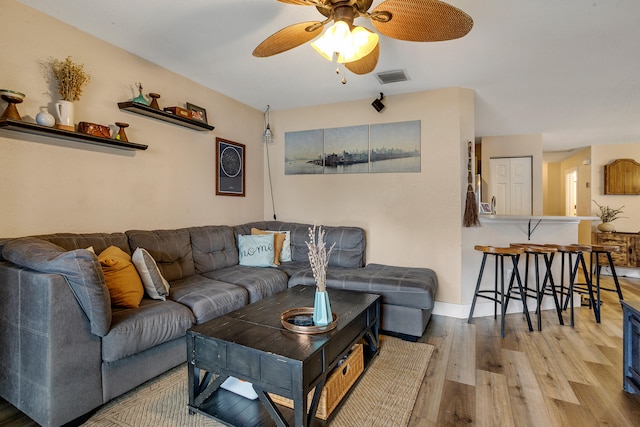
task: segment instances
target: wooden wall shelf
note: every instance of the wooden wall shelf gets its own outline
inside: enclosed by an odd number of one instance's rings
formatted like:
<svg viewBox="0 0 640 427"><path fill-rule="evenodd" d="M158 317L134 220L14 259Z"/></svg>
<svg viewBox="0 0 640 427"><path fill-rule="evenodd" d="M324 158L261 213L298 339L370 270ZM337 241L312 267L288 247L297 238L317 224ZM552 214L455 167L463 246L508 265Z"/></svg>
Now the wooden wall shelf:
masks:
<svg viewBox="0 0 640 427"><path fill-rule="evenodd" d="M4 118L0 120L0 129L56 138L110 147L127 150L146 150L149 146L130 142L123 142L118 140L94 136L86 134L59 129L51 127L47 127L36 124L12 119Z"/></svg>
<svg viewBox="0 0 640 427"><path fill-rule="evenodd" d="M125 102L119 102L118 107L122 110L154 118L159 120L178 125L195 130L206 131L212 131L214 127L203 122L182 117L138 103L130 101Z"/></svg>

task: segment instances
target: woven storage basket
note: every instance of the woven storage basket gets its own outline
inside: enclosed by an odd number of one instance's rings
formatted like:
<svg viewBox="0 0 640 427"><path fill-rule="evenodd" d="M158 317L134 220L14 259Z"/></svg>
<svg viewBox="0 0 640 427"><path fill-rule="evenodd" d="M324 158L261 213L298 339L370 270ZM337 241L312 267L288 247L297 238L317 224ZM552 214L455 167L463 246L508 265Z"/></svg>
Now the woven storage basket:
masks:
<svg viewBox="0 0 640 427"><path fill-rule="evenodd" d="M326 420L362 373L364 369L363 348L363 344L357 344L352 347L352 351L344 362L330 373L321 394L316 413L316 417L321 419ZM289 399L270 393L269 395L274 402L289 408L293 408L293 401ZM313 389L308 394L308 406L310 406L313 396Z"/></svg>

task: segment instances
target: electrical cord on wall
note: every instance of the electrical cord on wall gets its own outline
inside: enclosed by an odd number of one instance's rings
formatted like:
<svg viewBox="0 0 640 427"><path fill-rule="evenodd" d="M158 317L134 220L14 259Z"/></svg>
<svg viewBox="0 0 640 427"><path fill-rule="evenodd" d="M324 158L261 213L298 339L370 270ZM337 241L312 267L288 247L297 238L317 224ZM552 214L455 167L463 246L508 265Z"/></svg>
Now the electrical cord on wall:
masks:
<svg viewBox="0 0 640 427"><path fill-rule="evenodd" d="M271 174L270 165L269 150L268 148L269 142L265 143L266 147L267 161L268 170L268 174L270 190L271 199L272 203L273 217L274 220L277 220L275 208L274 198L272 185Z"/></svg>

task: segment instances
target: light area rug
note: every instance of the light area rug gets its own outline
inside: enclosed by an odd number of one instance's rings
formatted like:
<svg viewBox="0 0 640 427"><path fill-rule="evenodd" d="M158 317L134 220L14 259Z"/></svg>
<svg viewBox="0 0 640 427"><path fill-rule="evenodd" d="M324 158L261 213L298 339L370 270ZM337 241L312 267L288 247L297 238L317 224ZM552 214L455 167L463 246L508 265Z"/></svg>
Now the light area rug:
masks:
<svg viewBox="0 0 640 427"><path fill-rule="evenodd" d="M407 342L396 338L381 336L380 353L371 364L332 420L330 425L337 427L386 426L407 426L434 347L428 344ZM115 399L99 409L83 426L109 427L113 426L132 427L152 426L157 427L173 427L177 426L194 427L217 427L223 425L200 414L189 415L187 407L188 398L186 365L181 365L162 375Z"/></svg>

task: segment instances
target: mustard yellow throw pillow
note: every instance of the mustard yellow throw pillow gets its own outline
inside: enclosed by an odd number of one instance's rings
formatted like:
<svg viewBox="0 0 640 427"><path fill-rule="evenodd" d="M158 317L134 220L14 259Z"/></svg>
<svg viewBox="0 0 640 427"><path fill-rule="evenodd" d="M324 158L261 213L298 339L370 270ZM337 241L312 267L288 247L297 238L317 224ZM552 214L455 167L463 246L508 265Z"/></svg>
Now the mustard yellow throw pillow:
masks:
<svg viewBox="0 0 640 427"><path fill-rule="evenodd" d="M138 308L144 294L144 288L139 275L134 265L132 264L130 255L119 248L115 246L110 246L98 255L98 259L102 268L103 272L110 295L112 305L127 308Z"/></svg>
<svg viewBox="0 0 640 427"><path fill-rule="evenodd" d="M280 254L287 234L270 231L260 230L252 227L251 232L252 235L260 235L273 234L274 238L274 265L280 265Z"/></svg>

